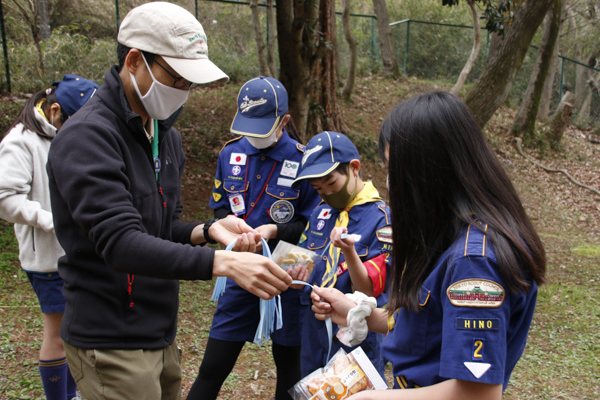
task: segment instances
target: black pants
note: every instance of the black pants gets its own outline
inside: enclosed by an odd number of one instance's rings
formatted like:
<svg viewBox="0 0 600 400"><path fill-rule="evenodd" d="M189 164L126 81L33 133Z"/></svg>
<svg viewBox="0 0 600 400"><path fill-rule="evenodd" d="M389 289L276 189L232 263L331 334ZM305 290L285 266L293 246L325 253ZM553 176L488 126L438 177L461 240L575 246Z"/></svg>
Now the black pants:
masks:
<svg viewBox="0 0 600 400"><path fill-rule="evenodd" d="M216 399L223 383L232 370L243 347L245 342L233 342L214 339L209 337L203 360L199 369L199 373L188 395L187 400L212 400ZM277 371L277 379L275 400L288 400L292 399L287 392L301 379L300 358L300 352L301 346L283 346L272 342L272 352Z"/></svg>

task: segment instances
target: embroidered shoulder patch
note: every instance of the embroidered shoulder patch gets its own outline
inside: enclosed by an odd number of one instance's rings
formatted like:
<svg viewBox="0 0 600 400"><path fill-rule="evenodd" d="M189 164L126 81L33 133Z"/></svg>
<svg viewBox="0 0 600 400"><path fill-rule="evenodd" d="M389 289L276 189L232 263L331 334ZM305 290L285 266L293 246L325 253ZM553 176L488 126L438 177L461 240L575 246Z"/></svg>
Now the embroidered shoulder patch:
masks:
<svg viewBox="0 0 600 400"><path fill-rule="evenodd" d="M215 179L214 182L215 188L217 189L221 186L222 182L219 180Z"/></svg>
<svg viewBox="0 0 600 400"><path fill-rule="evenodd" d="M215 202L219 202L222 196L221 194L214 192L213 191L212 195Z"/></svg>
<svg viewBox="0 0 600 400"><path fill-rule="evenodd" d="M303 232L299 240L298 245L300 245L306 241L307 239L307 237Z"/></svg>
<svg viewBox="0 0 600 400"><path fill-rule="evenodd" d="M447 291L447 295L452 305L459 307L492 308L497 308L501 306L505 298L505 292L502 286L492 281L480 279L469 279L456 282L448 287Z"/></svg>
<svg viewBox="0 0 600 400"><path fill-rule="evenodd" d="M392 227L390 226L385 226L387 227L380 228L376 233L378 240L385 243L393 243L392 238Z"/></svg>
<svg viewBox="0 0 600 400"><path fill-rule="evenodd" d="M306 147L302 144L297 142L296 147L299 151L304 152Z"/></svg>

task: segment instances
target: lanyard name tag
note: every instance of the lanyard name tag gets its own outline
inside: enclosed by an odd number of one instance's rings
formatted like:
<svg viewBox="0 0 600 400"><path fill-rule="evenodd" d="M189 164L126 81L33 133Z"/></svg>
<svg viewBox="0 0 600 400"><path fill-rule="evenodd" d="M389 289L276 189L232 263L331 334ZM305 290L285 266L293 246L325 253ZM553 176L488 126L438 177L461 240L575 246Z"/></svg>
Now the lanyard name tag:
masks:
<svg viewBox="0 0 600 400"><path fill-rule="evenodd" d="M231 210L234 214L239 215L245 214L246 212L244 199L242 195L243 194L238 193L229 195L228 194L228 198L230 203Z"/></svg>

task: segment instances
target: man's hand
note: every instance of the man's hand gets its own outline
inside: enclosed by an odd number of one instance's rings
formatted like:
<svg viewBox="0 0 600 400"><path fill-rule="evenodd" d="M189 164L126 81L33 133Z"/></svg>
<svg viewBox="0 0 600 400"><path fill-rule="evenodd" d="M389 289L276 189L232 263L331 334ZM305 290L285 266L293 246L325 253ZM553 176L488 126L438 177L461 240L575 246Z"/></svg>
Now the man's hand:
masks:
<svg viewBox="0 0 600 400"><path fill-rule="evenodd" d="M218 221L211 226L209 230L210 239L211 238L227 247L232 241L237 240L236 244L233 249L235 251L242 251L255 252L261 250L261 234L246 224L243 220L232 215L230 215L225 218Z"/></svg>
<svg viewBox="0 0 600 400"><path fill-rule="evenodd" d="M255 254L246 252L242 253L223 251L216 251L213 264L213 276L224 276L232 279L242 288L259 297L266 300L270 299L284 291L288 288L292 280L291 276L284 270L268 258Z"/></svg>
<svg viewBox="0 0 600 400"><path fill-rule="evenodd" d="M356 304L345 296L341 291L333 288L327 288L313 287L311 298L313 304L311 309L315 314L315 319L324 320L330 317L334 323L344 326L347 326L347 317L348 311L356 306Z"/></svg>

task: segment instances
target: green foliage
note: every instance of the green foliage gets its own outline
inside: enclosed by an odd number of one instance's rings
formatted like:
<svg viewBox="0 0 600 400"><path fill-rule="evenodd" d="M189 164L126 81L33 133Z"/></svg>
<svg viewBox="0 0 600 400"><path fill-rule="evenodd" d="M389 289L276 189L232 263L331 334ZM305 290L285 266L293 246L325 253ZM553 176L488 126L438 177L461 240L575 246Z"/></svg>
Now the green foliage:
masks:
<svg viewBox="0 0 600 400"><path fill-rule="evenodd" d="M3 220L0 220L0 249L4 249L0 254L0 270L6 271L15 269L15 264L18 263L18 257L19 253L18 244L14 232L13 226Z"/></svg>
<svg viewBox="0 0 600 400"><path fill-rule="evenodd" d="M90 40L82 35L70 33L66 27L62 27L53 31L51 37L41 44L42 59L44 68L40 62L40 54L34 44L28 44L18 45L10 39L9 44L9 57L11 77L11 84L13 92L32 92L49 87L52 82L61 80L64 74L69 73L79 75L96 82L101 85L104 79L104 75L111 65L117 62L116 57L116 42L111 39ZM2 89L6 91L4 70L2 70L1 79Z"/></svg>

